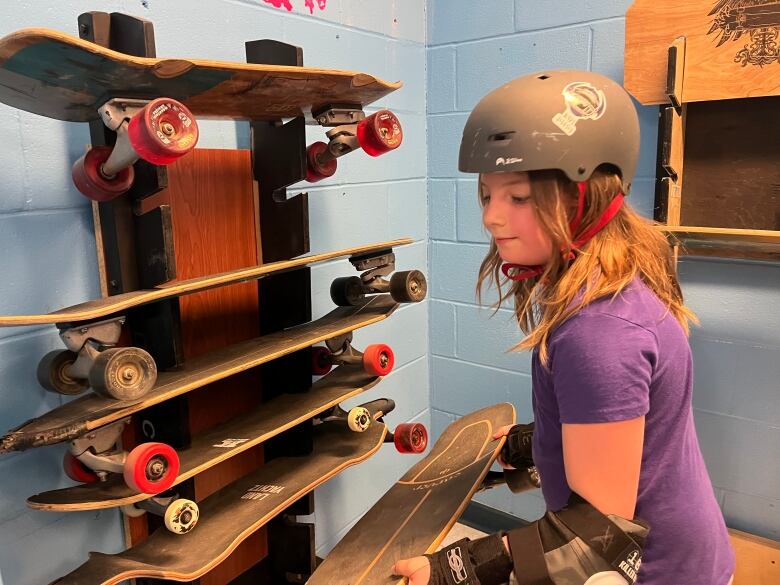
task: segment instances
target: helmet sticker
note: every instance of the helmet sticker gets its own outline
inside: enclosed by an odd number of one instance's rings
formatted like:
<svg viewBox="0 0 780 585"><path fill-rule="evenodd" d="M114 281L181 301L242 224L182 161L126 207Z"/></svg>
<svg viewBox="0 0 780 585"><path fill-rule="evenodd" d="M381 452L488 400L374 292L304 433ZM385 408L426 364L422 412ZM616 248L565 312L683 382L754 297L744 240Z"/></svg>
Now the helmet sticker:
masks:
<svg viewBox="0 0 780 585"><path fill-rule="evenodd" d="M581 119L597 120L603 115L606 109L606 97L603 91L588 82L574 82L567 85L562 91L566 107L564 111L555 115L552 119L553 123L561 129L566 135L571 136L576 132L576 124Z"/></svg>
<svg viewBox="0 0 780 585"><path fill-rule="evenodd" d="M522 162L524 158L508 157L510 158L498 157L495 163L496 166L503 165L507 165Z"/></svg>

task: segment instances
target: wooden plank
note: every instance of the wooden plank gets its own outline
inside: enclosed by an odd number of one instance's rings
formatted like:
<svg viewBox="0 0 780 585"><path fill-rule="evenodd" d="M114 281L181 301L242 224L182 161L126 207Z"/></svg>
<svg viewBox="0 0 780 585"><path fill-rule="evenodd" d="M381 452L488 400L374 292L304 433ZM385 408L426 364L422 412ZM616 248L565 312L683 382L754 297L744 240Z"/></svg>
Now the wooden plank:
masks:
<svg viewBox="0 0 780 585"><path fill-rule="evenodd" d="M667 49L677 37L686 36L686 51L682 102L686 102L780 95L780 76L776 75L780 55L777 46L777 32L780 28L780 2L768 2L762 5L734 6L735 3L712 0L636 0L626 13L626 32L624 74L624 83L627 90L644 105L666 103Z"/></svg>
<svg viewBox="0 0 780 585"><path fill-rule="evenodd" d="M780 542L739 531L730 529L731 542L735 550L737 560L736 569L733 585L777 585L780 581Z"/></svg>

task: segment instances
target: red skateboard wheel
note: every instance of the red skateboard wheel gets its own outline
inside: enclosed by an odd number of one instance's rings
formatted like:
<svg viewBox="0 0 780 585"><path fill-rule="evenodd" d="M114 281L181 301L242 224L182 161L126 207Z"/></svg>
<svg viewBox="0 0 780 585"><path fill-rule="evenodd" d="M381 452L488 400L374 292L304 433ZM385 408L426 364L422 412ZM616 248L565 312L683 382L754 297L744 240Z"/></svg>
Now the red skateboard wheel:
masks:
<svg viewBox="0 0 780 585"><path fill-rule="evenodd" d="M428 435L426 427L420 423L404 423L398 425L394 432L394 444L398 452L403 453L423 453L427 447L428 441Z"/></svg>
<svg viewBox="0 0 780 585"><path fill-rule="evenodd" d="M366 347L363 357L363 365L366 372L373 375L384 376L388 374L392 371L394 364L394 355L392 350L387 344L373 344Z"/></svg>
<svg viewBox="0 0 780 585"><path fill-rule="evenodd" d="M132 166L124 168L111 178L104 177L101 171L101 166L109 157L112 151L112 147L101 146L91 148L87 153L75 162L72 168L72 179L78 190L89 199L100 202L109 201L123 194L132 186L134 178L134 170Z"/></svg>
<svg viewBox="0 0 780 585"><path fill-rule="evenodd" d="M162 492L172 486L178 474L179 468L179 457L173 448L163 443L150 442L139 445L129 453L125 462L123 475L126 483L130 488L140 493L155 494Z"/></svg>
<svg viewBox="0 0 780 585"><path fill-rule="evenodd" d="M328 348L323 346L312 347L312 375L324 375L330 372L332 368L332 360L331 358L332 354Z"/></svg>
<svg viewBox="0 0 780 585"><path fill-rule="evenodd" d="M375 157L395 149L403 142L403 131L400 122L396 116L388 110L381 110L359 122L357 126L357 139L362 149L371 156Z"/></svg>
<svg viewBox="0 0 780 585"><path fill-rule="evenodd" d="M166 98L158 98L150 102L129 121L128 128L128 136L131 145L139 157L153 164L160 165L170 164L194 148L198 140L199 134L198 127L194 117L184 105L174 100Z"/></svg>
<svg viewBox="0 0 780 585"><path fill-rule="evenodd" d="M335 174L337 167L337 161L334 157L324 162L318 160L320 154L328 150L327 144L323 142L316 142L307 147L307 165L306 180L311 183L317 182L321 180L329 177Z"/></svg>
<svg viewBox="0 0 780 585"><path fill-rule="evenodd" d="M63 460L63 467L67 476L75 481L83 483L93 483L99 481L99 477L90 469L85 465L70 452L65 452Z"/></svg>

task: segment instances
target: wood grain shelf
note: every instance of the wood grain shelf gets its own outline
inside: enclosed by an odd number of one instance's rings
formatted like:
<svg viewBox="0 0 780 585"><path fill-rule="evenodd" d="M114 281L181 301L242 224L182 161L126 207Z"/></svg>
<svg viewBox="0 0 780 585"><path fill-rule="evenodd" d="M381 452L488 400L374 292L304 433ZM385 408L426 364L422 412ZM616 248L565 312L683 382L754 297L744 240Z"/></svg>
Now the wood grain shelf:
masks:
<svg viewBox="0 0 780 585"><path fill-rule="evenodd" d="M685 226L678 226L658 225L657 228L668 236L673 243L679 243L681 247L680 253L685 255L706 256L714 256L732 258L746 258L760 260L780 261L780 231L771 230L740 229Z"/></svg>

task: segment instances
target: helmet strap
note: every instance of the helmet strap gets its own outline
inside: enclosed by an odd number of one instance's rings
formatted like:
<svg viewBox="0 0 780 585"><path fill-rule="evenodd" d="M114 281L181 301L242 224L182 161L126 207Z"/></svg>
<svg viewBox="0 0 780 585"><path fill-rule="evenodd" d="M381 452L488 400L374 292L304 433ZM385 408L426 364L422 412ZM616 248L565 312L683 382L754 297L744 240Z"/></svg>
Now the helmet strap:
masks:
<svg viewBox="0 0 780 585"><path fill-rule="evenodd" d="M577 239L573 241L569 252L563 251L564 256L571 260L575 258L574 250L580 249L613 219L620 209L624 201L625 196L622 192L617 194L596 223L579 235ZM509 279L513 281L522 281L543 274L545 267L541 265L532 266L504 263L501 267L502 273ZM577 182L579 195L577 211L570 223L570 231L573 237L583 217L587 182Z"/></svg>

